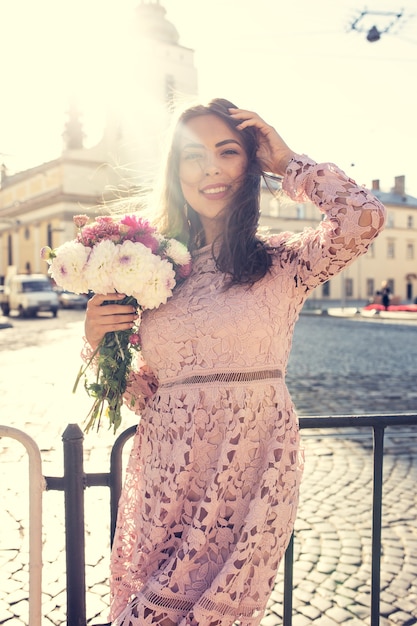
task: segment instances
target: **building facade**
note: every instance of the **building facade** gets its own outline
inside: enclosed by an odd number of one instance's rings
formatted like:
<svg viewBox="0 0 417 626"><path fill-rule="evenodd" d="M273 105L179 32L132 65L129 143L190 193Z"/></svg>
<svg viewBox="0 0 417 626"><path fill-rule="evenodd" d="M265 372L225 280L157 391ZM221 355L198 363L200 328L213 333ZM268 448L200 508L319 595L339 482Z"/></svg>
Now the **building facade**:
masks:
<svg viewBox="0 0 417 626"><path fill-rule="evenodd" d="M358 306L374 300L382 282L387 281L396 302L413 303L417 297L417 199L405 193L405 176L397 176L389 193L382 191L378 180L374 180L371 187L373 192L387 208L387 226L373 243L367 253L358 259L341 273L314 291L310 297L307 306L326 308L326 306ZM314 228L322 218L321 214L312 203L296 203L279 194L275 197L263 187L261 205L262 214L261 223L269 231L275 233L285 231L300 232L307 228Z"/></svg>

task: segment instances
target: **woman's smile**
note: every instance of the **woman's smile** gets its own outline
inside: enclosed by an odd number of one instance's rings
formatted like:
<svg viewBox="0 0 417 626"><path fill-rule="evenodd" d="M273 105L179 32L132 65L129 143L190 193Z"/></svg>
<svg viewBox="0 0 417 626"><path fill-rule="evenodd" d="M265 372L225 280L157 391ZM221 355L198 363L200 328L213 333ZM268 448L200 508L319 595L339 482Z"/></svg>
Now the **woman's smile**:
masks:
<svg viewBox="0 0 417 626"><path fill-rule="evenodd" d="M209 198L214 200L219 199L223 199L227 194L231 186L226 185L212 184L214 185L209 185L201 189L201 193Z"/></svg>

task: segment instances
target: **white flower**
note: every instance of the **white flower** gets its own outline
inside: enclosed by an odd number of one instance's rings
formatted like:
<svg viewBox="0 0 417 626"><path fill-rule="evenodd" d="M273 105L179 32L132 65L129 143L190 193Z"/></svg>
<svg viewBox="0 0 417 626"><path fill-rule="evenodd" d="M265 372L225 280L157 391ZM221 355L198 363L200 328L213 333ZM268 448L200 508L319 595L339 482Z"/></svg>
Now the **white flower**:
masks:
<svg viewBox="0 0 417 626"><path fill-rule="evenodd" d="M191 258L190 254L186 246L177 240L173 239L169 239L167 244L166 251L166 255L177 265L186 265L190 262Z"/></svg>
<svg viewBox="0 0 417 626"><path fill-rule="evenodd" d="M114 292L113 277L113 272L116 261L117 247L111 240L103 240L92 248L85 269L85 275L86 281L89 287L94 293L103 294Z"/></svg>
<svg viewBox="0 0 417 626"><path fill-rule="evenodd" d="M56 256L51 259L48 272L57 284L64 289L77 293L86 293L89 287L89 283L85 274L85 266L89 255L90 249L86 247L82 244L74 241L70 241L63 244L54 251Z"/></svg>
<svg viewBox="0 0 417 626"><path fill-rule="evenodd" d="M112 270L112 274L114 287L118 292L128 295L132 295L150 280L152 276L155 255L153 255L150 249L141 243L127 240L123 244L116 246L117 252Z"/></svg>
<svg viewBox="0 0 417 626"><path fill-rule="evenodd" d="M132 294L137 300L140 305L145 309L152 309L166 303L167 299L172 295L172 291L175 285L175 273L172 265L169 261L160 259L161 258L152 254L153 265L151 274L143 284L137 286L136 290Z"/></svg>

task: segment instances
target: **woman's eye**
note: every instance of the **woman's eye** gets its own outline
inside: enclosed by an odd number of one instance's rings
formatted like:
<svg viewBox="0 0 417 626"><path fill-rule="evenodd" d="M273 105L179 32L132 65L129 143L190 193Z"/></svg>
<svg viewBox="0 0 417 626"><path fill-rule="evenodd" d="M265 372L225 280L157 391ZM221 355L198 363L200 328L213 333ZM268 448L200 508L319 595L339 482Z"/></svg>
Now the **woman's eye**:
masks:
<svg viewBox="0 0 417 626"><path fill-rule="evenodd" d="M237 150L230 148L222 152L222 155L227 156L231 155L235 155L239 154Z"/></svg>

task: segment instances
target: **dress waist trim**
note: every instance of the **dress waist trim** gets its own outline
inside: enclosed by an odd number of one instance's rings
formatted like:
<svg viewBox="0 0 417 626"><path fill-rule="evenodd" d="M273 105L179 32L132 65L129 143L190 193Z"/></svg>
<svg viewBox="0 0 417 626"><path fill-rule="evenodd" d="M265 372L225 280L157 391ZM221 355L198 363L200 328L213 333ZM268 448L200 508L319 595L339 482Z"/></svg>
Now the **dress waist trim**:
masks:
<svg viewBox="0 0 417 626"><path fill-rule="evenodd" d="M167 388L180 385L185 385L202 384L216 382L221 382L225 383L234 382L251 382L269 379L278 379L282 378L282 370L276 368L271 369L243 372L220 372L204 375L195 375L161 383L158 388Z"/></svg>

